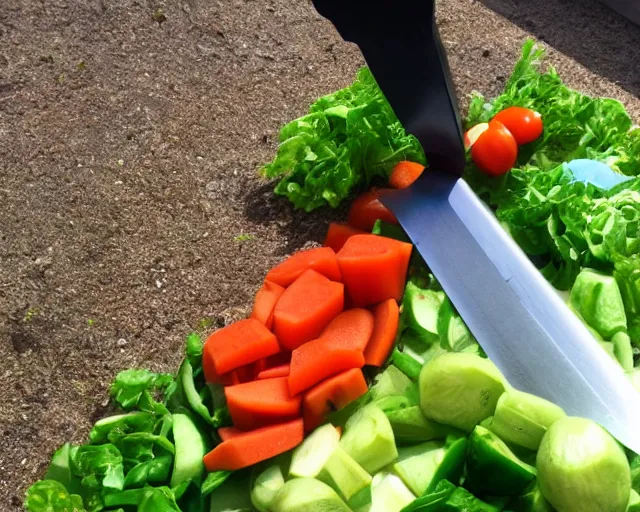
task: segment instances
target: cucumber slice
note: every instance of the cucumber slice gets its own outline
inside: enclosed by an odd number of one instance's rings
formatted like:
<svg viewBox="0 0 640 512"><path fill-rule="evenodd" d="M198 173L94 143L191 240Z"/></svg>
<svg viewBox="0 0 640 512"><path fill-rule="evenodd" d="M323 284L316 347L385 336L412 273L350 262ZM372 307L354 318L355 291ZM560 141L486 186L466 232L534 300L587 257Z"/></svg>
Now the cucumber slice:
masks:
<svg viewBox="0 0 640 512"><path fill-rule="evenodd" d="M175 458L173 471L170 482L170 487L175 487L183 482L190 480L199 486L205 473L203 458L208 451L209 446L204 436L194 422L187 414L179 413L173 415L173 432L175 447Z"/></svg>
<svg viewBox="0 0 640 512"><path fill-rule="evenodd" d="M345 431L340 441L340 447L344 450L371 475L393 461L398 455L392 428L384 412L374 404L369 404L358 411L348 420L345 426Z"/></svg>
<svg viewBox="0 0 640 512"><path fill-rule="evenodd" d="M326 462L339 445L340 437L335 427L330 424L326 424L319 427L300 444L293 452L289 475L296 477L302 477L313 478L319 475Z"/></svg>
<svg viewBox="0 0 640 512"><path fill-rule="evenodd" d="M437 330L440 337L440 344L449 351L458 352L476 343L468 328L460 316L455 310L449 298L445 297L438 311Z"/></svg>
<svg viewBox="0 0 640 512"><path fill-rule="evenodd" d="M445 457L446 451L443 441L431 441L415 446L398 449L398 460L393 465L393 470L403 481L412 492L417 496L423 495L431 483L433 477L436 473L438 467Z"/></svg>
<svg viewBox="0 0 640 512"><path fill-rule="evenodd" d="M533 485L531 489L527 491L521 496L513 497L508 503L508 510L515 512L553 512L552 506L546 501L537 485Z"/></svg>
<svg viewBox="0 0 640 512"><path fill-rule="evenodd" d="M616 358L625 371L632 371L634 367L633 352L630 338L626 332L621 331L612 336L612 341L614 349L614 353Z"/></svg>
<svg viewBox="0 0 640 512"><path fill-rule="evenodd" d="M403 303L403 312L407 319L408 324L411 328L425 343L429 344L434 343L439 341L438 331L437 326L439 309L445 297L443 292L420 288L410 281L406 285Z"/></svg>
<svg viewBox="0 0 640 512"><path fill-rule="evenodd" d="M470 353L445 353L429 362L423 367L419 378L420 400L422 412L428 419L469 432L480 422L493 414L498 400L504 391L506 383L503 376L491 361Z"/></svg>
<svg viewBox="0 0 640 512"><path fill-rule="evenodd" d="M549 427L556 421L566 415L559 406L539 397L513 389L509 389L499 398L491 425L489 429L507 443L515 445L531 450L537 450L544 435Z"/></svg>
<svg viewBox="0 0 640 512"><path fill-rule="evenodd" d="M285 482L282 470L279 464L272 464L262 471L257 475L251 489L251 502L259 512L267 512L280 489L284 486Z"/></svg>
<svg viewBox="0 0 640 512"><path fill-rule="evenodd" d="M636 491L632 489L630 495L630 497L626 512L640 512L640 496Z"/></svg>
<svg viewBox="0 0 640 512"><path fill-rule="evenodd" d="M515 496L521 494L536 476L536 471L534 467L527 464L518 459L503 441L490 431L478 425L470 435L467 462L467 472L466 485L475 492L499 496Z"/></svg>
<svg viewBox="0 0 640 512"><path fill-rule="evenodd" d="M351 512L347 506L333 489L326 484L315 479L307 478L297 478L286 482L272 503L270 509L271 512Z"/></svg>
<svg viewBox="0 0 640 512"><path fill-rule="evenodd" d="M410 392L417 392L416 384L409 379L400 369L393 365L389 365L376 379L375 383L371 388L373 399L378 400L388 396L406 395Z"/></svg>
<svg viewBox="0 0 640 512"><path fill-rule="evenodd" d="M371 502L371 487L372 477L351 457L341 448L336 448L328 459L319 477L319 479L332 487L348 505L352 509L357 509Z"/></svg>
<svg viewBox="0 0 640 512"><path fill-rule="evenodd" d="M432 421L425 418L419 406L418 405L400 409L392 410L385 412L390 422L394 435L397 444L410 444L444 438L451 430L451 428Z"/></svg>
<svg viewBox="0 0 640 512"><path fill-rule="evenodd" d="M400 478L393 474L384 472L375 475L372 482L372 503L368 512L399 512L405 507L412 503L416 498L405 485Z"/></svg>
<svg viewBox="0 0 640 512"><path fill-rule="evenodd" d="M247 470L241 470L234 473L219 487L214 490L211 494L210 507L209 512L251 512L254 510L251 502L250 493L250 486Z"/></svg>

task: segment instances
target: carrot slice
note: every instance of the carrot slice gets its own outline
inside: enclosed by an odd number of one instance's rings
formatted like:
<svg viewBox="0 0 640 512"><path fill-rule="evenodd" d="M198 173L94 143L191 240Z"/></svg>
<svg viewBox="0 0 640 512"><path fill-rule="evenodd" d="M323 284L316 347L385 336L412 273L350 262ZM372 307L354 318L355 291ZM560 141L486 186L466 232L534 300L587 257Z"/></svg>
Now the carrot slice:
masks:
<svg viewBox="0 0 640 512"><path fill-rule="evenodd" d="M206 341L203 350L203 358L207 359L207 366L213 365L214 374L220 375L235 369L255 362L262 358L278 353L280 349L277 339L263 324L254 319L244 319L236 322L211 334ZM208 371L211 375L211 367Z"/></svg>
<svg viewBox="0 0 640 512"><path fill-rule="evenodd" d="M280 298L274 309L274 322L273 329L281 345L287 349L292 350L306 342L317 337L328 323L341 312L344 306L344 286L340 283L335 282L311 269L306 271L287 288Z"/></svg>
<svg viewBox="0 0 640 512"><path fill-rule="evenodd" d="M267 425L279 423L300 417L301 403L301 397L292 397L289 393L287 377L253 381L228 387L224 390L227 404L234 426L242 430L250 430Z"/></svg>
<svg viewBox="0 0 640 512"><path fill-rule="evenodd" d="M223 442L232 439L246 433L235 427L223 427L218 429L218 434Z"/></svg>
<svg viewBox="0 0 640 512"><path fill-rule="evenodd" d="M351 236L337 256L346 290L355 307L364 307L382 302L390 298L401 299L404 289L407 270L412 250L412 244L370 234Z"/></svg>
<svg viewBox="0 0 640 512"><path fill-rule="evenodd" d="M321 382L306 393L303 399L303 416L306 432L311 431L326 421L327 415L331 412L342 408L365 393L368 387L362 371L358 368L354 368Z"/></svg>
<svg viewBox="0 0 640 512"><path fill-rule="evenodd" d="M361 368L364 364L364 357L362 351L350 347L346 347L329 339L319 338L301 346L293 351L288 381L290 394L294 396L311 387L328 377L353 368Z"/></svg>
<svg viewBox="0 0 640 512"><path fill-rule="evenodd" d="M340 271L337 263L335 251L329 247L320 247L297 252L272 269L267 273L266 280L277 284L283 287L287 287L299 277L303 273L307 270L312 269L321 274L334 281L341 281L341 276Z"/></svg>
<svg viewBox="0 0 640 512"><path fill-rule="evenodd" d="M257 376L257 380L267 379L271 379L281 377L288 377L290 370L290 364L285 364L266 369L260 372Z"/></svg>
<svg viewBox="0 0 640 512"><path fill-rule="evenodd" d="M393 213L382 204L379 199L380 193L383 189L378 190L374 189L364 193L355 199L350 209L348 216L348 224L353 227L370 233L376 221L379 219L392 224L399 224Z"/></svg>
<svg viewBox="0 0 640 512"><path fill-rule="evenodd" d="M303 419L299 418L282 424L264 427L239 435L222 443L217 446L202 459L208 471L226 470L231 471L241 469L276 456L294 448L302 442L304 437Z"/></svg>
<svg viewBox="0 0 640 512"><path fill-rule="evenodd" d="M285 289L284 287L270 281L266 280L256 294L253 309L250 317L259 321L265 325L268 329L272 329L273 319L273 311L276 304Z"/></svg>
<svg viewBox="0 0 640 512"><path fill-rule="evenodd" d="M407 188L418 179L426 167L418 163L407 161L402 161L397 164L394 167L389 178L389 184L392 188L399 189Z"/></svg>
<svg viewBox="0 0 640 512"><path fill-rule="evenodd" d="M358 350L363 351L368 344L374 328L374 315L366 309L359 308L355 308L342 312L329 323L321 333L320 338L329 339L346 347Z"/></svg>
<svg viewBox="0 0 640 512"><path fill-rule="evenodd" d="M348 238L356 234L362 234L366 232L352 227L347 224L334 223L330 223L323 245L332 248L336 253L341 249Z"/></svg>
<svg viewBox="0 0 640 512"><path fill-rule="evenodd" d="M374 323L374 327L373 332L364 352L365 360L365 364L379 367L383 365L390 353L395 341L398 329L399 321L399 308L395 299L389 299L373 307Z"/></svg>

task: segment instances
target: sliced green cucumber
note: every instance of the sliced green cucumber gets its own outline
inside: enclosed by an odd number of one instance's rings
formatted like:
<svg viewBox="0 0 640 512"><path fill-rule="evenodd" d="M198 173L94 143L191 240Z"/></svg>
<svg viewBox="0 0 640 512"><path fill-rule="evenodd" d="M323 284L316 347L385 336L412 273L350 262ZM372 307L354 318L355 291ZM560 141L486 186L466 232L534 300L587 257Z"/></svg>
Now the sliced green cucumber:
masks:
<svg viewBox="0 0 640 512"><path fill-rule="evenodd" d="M328 485L318 480L310 478L295 478L285 483L271 505L270 512L350 512L350 510L336 492Z"/></svg>
<svg viewBox="0 0 640 512"><path fill-rule="evenodd" d="M175 458L173 471L170 482L170 487L175 487L183 482L190 480L199 486L205 473L203 458L208 451L209 446L206 439L198 427L189 415L181 413L173 414L173 431L175 447Z"/></svg>
<svg viewBox="0 0 640 512"><path fill-rule="evenodd" d="M422 369L419 380L420 401L423 414L429 419L469 432L480 422L493 414L499 397L505 390L506 383L503 376L491 361L470 353L445 353L427 363Z"/></svg>
<svg viewBox="0 0 640 512"><path fill-rule="evenodd" d="M460 316L455 310L450 300L446 296L438 310L437 329L440 339L440 345L450 351L458 352L477 343L468 328Z"/></svg>
<svg viewBox="0 0 640 512"><path fill-rule="evenodd" d="M416 496L420 496L425 493L431 482L440 464L445 457L446 451L443 441L429 441L418 445L410 447L399 448L398 453L398 459L393 465L393 470Z"/></svg>
<svg viewBox="0 0 640 512"><path fill-rule="evenodd" d="M373 474L394 460L398 455L392 428L387 417L381 409L374 404L369 404L356 412L347 422L345 426L345 431L340 441L340 446L359 464L370 474Z"/></svg>
<svg viewBox="0 0 640 512"><path fill-rule="evenodd" d="M357 509L362 507L371 502L371 485L372 477L350 456L341 448L337 448L332 452L320 474L319 479L331 486L352 509Z"/></svg>
<svg viewBox="0 0 640 512"><path fill-rule="evenodd" d="M382 373L378 375L374 384L371 389L374 400L378 400L388 396L403 396L409 394L417 393L416 384L409 379L400 369L393 365L389 365Z"/></svg>
<svg viewBox="0 0 640 512"><path fill-rule="evenodd" d="M521 494L534 479L536 475L535 468L519 460L503 441L489 430L481 426L477 426L469 437L466 484L468 488L476 492L497 496L515 496Z"/></svg>
<svg viewBox="0 0 640 512"><path fill-rule="evenodd" d="M625 371L632 371L634 367L633 352L630 338L626 332L621 331L617 333L612 337L612 341L616 358Z"/></svg>
<svg viewBox="0 0 640 512"><path fill-rule="evenodd" d="M497 403L490 430L508 444L516 445L531 450L537 450L544 435L549 427L556 421L565 416L564 410L558 406L539 397L513 389L509 389L501 395Z"/></svg>
<svg viewBox="0 0 640 512"><path fill-rule="evenodd" d="M416 498L414 494L409 490L398 476L390 473L383 472L375 475L372 482L372 503L369 512L399 512L405 507L412 503Z"/></svg>
<svg viewBox="0 0 640 512"><path fill-rule="evenodd" d="M251 490L247 470L241 470L235 472L220 486L211 493L210 506L209 512L250 512L254 510L251 500Z"/></svg>
<svg viewBox="0 0 640 512"><path fill-rule="evenodd" d="M416 405L414 406L388 411L385 412L390 422L394 435L397 444L413 444L421 442L444 438L451 430L451 428L425 418L420 407Z"/></svg>
<svg viewBox="0 0 640 512"><path fill-rule="evenodd" d="M423 289L416 286L413 282L409 281L406 286L403 302L403 312L411 329L427 344L438 342L439 340L437 325L438 319L438 311L444 299L444 293L428 289Z"/></svg>
<svg viewBox="0 0 640 512"><path fill-rule="evenodd" d="M333 425L328 423L319 427L308 436L293 452L289 474L294 477L302 477L313 478L319 475L324 465L335 450L339 446L340 436Z"/></svg>
<svg viewBox="0 0 640 512"><path fill-rule="evenodd" d="M259 512L266 512L270 509L271 505L280 489L284 486L285 482L282 470L279 464L275 463L270 465L265 469L258 473L253 483L250 496L252 503Z"/></svg>
<svg viewBox="0 0 640 512"><path fill-rule="evenodd" d="M626 512L640 512L640 495L634 490L631 491L631 492L629 501Z"/></svg>

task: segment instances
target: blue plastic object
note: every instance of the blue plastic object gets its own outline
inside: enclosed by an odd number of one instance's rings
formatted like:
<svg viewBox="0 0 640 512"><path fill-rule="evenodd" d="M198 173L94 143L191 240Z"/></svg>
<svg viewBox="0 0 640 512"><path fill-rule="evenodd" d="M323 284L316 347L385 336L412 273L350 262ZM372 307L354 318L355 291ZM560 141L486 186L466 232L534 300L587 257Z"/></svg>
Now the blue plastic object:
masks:
<svg viewBox="0 0 640 512"><path fill-rule="evenodd" d="M628 176L615 172L606 163L588 159L577 159L566 164L573 175L576 181L579 181L592 184L595 186L604 190L608 190L619 184L633 179L633 177Z"/></svg>

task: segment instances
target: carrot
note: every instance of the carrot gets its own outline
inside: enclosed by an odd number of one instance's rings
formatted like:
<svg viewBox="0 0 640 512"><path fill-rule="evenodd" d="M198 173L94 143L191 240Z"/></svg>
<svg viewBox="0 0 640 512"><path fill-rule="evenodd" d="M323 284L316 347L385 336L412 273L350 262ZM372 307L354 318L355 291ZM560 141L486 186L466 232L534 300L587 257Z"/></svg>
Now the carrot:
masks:
<svg viewBox="0 0 640 512"><path fill-rule="evenodd" d="M232 471L244 468L281 454L292 449L301 443L304 437L303 419L299 418L282 424L264 427L236 436L218 445L202 459L208 471L226 470Z"/></svg>
<svg viewBox="0 0 640 512"><path fill-rule="evenodd" d="M258 291L255 297L253 309L250 317L259 321L265 325L268 329L272 329L273 319L273 310L278 300L284 291L285 288L275 283L266 280Z"/></svg>
<svg viewBox="0 0 640 512"><path fill-rule="evenodd" d="M254 364L248 365L243 366L219 376L219 383L220 383L226 386L230 386L239 384L251 381L255 379Z"/></svg>
<svg viewBox="0 0 640 512"><path fill-rule="evenodd" d="M293 397L289 394L287 377L259 380L225 388L226 403L234 426L242 430L250 430L267 425L279 423L300 417L301 405L301 397Z"/></svg>
<svg viewBox="0 0 640 512"><path fill-rule="evenodd" d="M329 339L343 346L359 350L363 352L369 341L374 328L374 315L366 309L358 308L343 311L329 323L321 333L320 338Z"/></svg>
<svg viewBox="0 0 640 512"><path fill-rule="evenodd" d="M382 302L390 298L400 299L403 293L408 265L411 255L412 245L385 237L369 234L351 236L337 255L347 293L355 307L364 307Z"/></svg>
<svg viewBox="0 0 640 512"><path fill-rule="evenodd" d="M395 341L398 329L399 321L399 310L398 305L395 299L391 298L377 305L373 308L374 322L373 332L364 352L365 360L365 364L379 367L383 365L390 353Z"/></svg>
<svg viewBox="0 0 640 512"><path fill-rule="evenodd" d="M334 281L340 281L341 277L334 250L329 247L319 247L311 249L300 251L294 254L272 269L267 273L266 280L277 284L283 287L287 287L299 277L304 272L310 268Z"/></svg>
<svg viewBox="0 0 640 512"><path fill-rule="evenodd" d="M366 232L352 227L347 224L334 223L330 223L323 245L331 248L337 253L342 247L348 238L356 234L361 234Z"/></svg>
<svg viewBox="0 0 640 512"><path fill-rule="evenodd" d="M328 377L353 368L361 368L364 364L364 357L361 351L351 347L347 347L328 339L319 338L301 346L293 351L288 381L290 394L294 396L310 388Z"/></svg>
<svg viewBox="0 0 640 512"><path fill-rule="evenodd" d="M280 343L284 348L292 350L304 343L317 337L328 323L343 310L344 302L344 286L340 283L334 282L314 270L310 269L305 272L285 290L276 305L274 311L274 331Z"/></svg>
<svg viewBox="0 0 640 512"><path fill-rule="evenodd" d="M362 230L370 233L376 221L379 219L392 224L399 224L393 213L382 204L379 199L380 193L383 189L379 190L373 189L364 193L355 199L350 209L348 216L348 224L354 228Z"/></svg>
<svg viewBox="0 0 640 512"><path fill-rule="evenodd" d="M389 178L389 186L396 189L402 189L407 188L417 180L426 168L421 164L408 161L401 161L395 165Z"/></svg>
<svg viewBox="0 0 640 512"><path fill-rule="evenodd" d="M257 376L257 380L267 379L271 379L281 377L288 377L290 370L290 364L285 364L266 369L260 372Z"/></svg>
<svg viewBox="0 0 640 512"><path fill-rule="evenodd" d="M206 341L203 350L203 360L207 359L207 365L213 365L213 373L220 375L235 369L255 362L262 358L275 354L280 351L277 339L263 324L254 319L245 319L236 322L211 334ZM211 367L208 374L212 374Z"/></svg>
<svg viewBox="0 0 640 512"><path fill-rule="evenodd" d="M244 432L235 427L223 427L218 429L218 434L220 438L223 442L234 438L244 434Z"/></svg>
<svg viewBox="0 0 640 512"><path fill-rule="evenodd" d="M365 393L368 387L363 374L358 367L339 374L324 381L314 387L305 394L303 400L303 415L306 432L311 431L326 421L327 415L331 412L342 408Z"/></svg>

